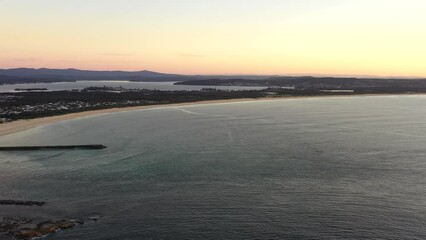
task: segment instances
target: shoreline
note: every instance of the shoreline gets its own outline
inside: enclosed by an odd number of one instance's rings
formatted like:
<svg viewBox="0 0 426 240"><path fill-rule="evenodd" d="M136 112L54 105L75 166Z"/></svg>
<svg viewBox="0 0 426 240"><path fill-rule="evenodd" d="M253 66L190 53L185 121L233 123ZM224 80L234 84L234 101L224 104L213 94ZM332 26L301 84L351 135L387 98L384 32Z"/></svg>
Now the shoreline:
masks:
<svg viewBox="0 0 426 240"><path fill-rule="evenodd" d="M104 114L116 113L152 109L156 109L176 107L186 106L214 104L231 103L245 102L268 101L291 99L325 98L326 97L357 97L380 96L393 96L393 94L365 94L360 95L338 95L330 96L332 95L324 96L297 96L277 97L255 98L228 99L218 100L209 100L193 102L162 104L139 106L134 106L128 107L93 110L46 117L30 119L24 119L2 124L0 124L0 137L9 135L27 130L41 126L59 122L94 116ZM414 94L418 96L422 94Z"/></svg>
<svg viewBox="0 0 426 240"><path fill-rule="evenodd" d="M116 113L134 111L152 109L166 108L175 107L196 105L217 104L223 103L244 102L252 101L271 100L275 100L272 98L265 98L257 99L245 98L240 99L211 100L192 102L179 103L161 104L140 106L136 106L117 108L112 108L79 112L53 116L39 118L29 119L24 119L18 120L11 122L0 124L0 137L20 132L41 126L59 122L94 116L104 114ZM285 97L286 99L292 97Z"/></svg>

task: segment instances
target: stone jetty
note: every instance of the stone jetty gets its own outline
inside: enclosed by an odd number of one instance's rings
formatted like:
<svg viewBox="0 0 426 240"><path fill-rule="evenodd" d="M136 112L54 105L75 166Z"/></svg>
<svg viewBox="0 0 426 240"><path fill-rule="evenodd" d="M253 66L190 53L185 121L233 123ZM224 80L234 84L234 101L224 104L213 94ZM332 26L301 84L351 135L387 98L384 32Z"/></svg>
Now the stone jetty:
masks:
<svg viewBox="0 0 426 240"><path fill-rule="evenodd" d="M98 144L95 145L73 145L53 146L18 146L0 147L0 151L28 151L47 150L96 150L108 148L106 146Z"/></svg>
<svg viewBox="0 0 426 240"><path fill-rule="evenodd" d="M11 200L0 200L0 205L9 205L26 206L44 206L45 204L45 202L35 201L29 201Z"/></svg>

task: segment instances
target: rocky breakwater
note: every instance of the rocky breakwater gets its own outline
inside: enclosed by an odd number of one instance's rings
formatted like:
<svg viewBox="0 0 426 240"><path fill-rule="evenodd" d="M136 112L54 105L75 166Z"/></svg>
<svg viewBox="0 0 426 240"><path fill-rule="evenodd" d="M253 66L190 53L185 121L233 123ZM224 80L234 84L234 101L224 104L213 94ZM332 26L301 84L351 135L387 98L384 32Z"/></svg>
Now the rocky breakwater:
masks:
<svg viewBox="0 0 426 240"><path fill-rule="evenodd" d="M41 206L45 205L45 202L35 201L29 201L11 200L0 200L0 205L9 205L26 206Z"/></svg>
<svg viewBox="0 0 426 240"><path fill-rule="evenodd" d="M59 146L61 145L55 146L18 146L0 147L0 151L36 151L57 150L99 150L107 148L106 146L97 144L95 145L69 145Z"/></svg>

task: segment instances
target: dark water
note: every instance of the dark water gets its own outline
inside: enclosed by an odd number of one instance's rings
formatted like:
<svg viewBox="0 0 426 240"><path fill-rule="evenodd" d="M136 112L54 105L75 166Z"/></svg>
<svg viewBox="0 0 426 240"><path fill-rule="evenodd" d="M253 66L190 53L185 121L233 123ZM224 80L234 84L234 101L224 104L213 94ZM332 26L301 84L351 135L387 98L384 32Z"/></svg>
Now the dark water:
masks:
<svg viewBox="0 0 426 240"><path fill-rule="evenodd" d="M78 81L76 82L67 82L45 83L16 84L12 85L0 85L0 92L18 92L14 89L46 88L48 92L49 91L53 91L72 90L76 89L81 90L88 87L101 87L105 86L110 87L121 87L129 89L148 89L152 90L173 91L180 91L185 90L187 91L200 90L204 88L213 88L223 90L231 90L235 91L242 90L256 90L265 89L266 87L238 86L207 86L185 85L174 85L175 82L140 82L118 81Z"/></svg>
<svg viewBox="0 0 426 240"><path fill-rule="evenodd" d="M110 148L100 151L74 151L19 153L0 153L0 198L43 200L50 202L39 214L71 217L98 214L105 216L99 221L59 233L49 239L307 239L426 239L426 96L390 96L386 97L355 97L287 100L175 107L105 115L58 123L2 138L1 145L25 144L105 144ZM0 208L0 215L12 212L23 215L29 213L17 208Z"/></svg>

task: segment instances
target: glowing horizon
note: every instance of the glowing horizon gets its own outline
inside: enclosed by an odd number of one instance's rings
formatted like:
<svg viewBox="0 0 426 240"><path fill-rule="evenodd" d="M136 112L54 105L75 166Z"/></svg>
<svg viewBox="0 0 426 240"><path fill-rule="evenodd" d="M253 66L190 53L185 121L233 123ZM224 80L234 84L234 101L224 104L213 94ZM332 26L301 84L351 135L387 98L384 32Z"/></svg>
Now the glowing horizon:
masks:
<svg viewBox="0 0 426 240"><path fill-rule="evenodd" d="M426 32L422 30L426 24L426 2L422 0L222 0L75 0L0 0L0 68L30 67L35 68L71 68L97 70L126 70L130 71L147 70L159 72L185 74L238 74L279 75L410 76L426 77Z"/></svg>

